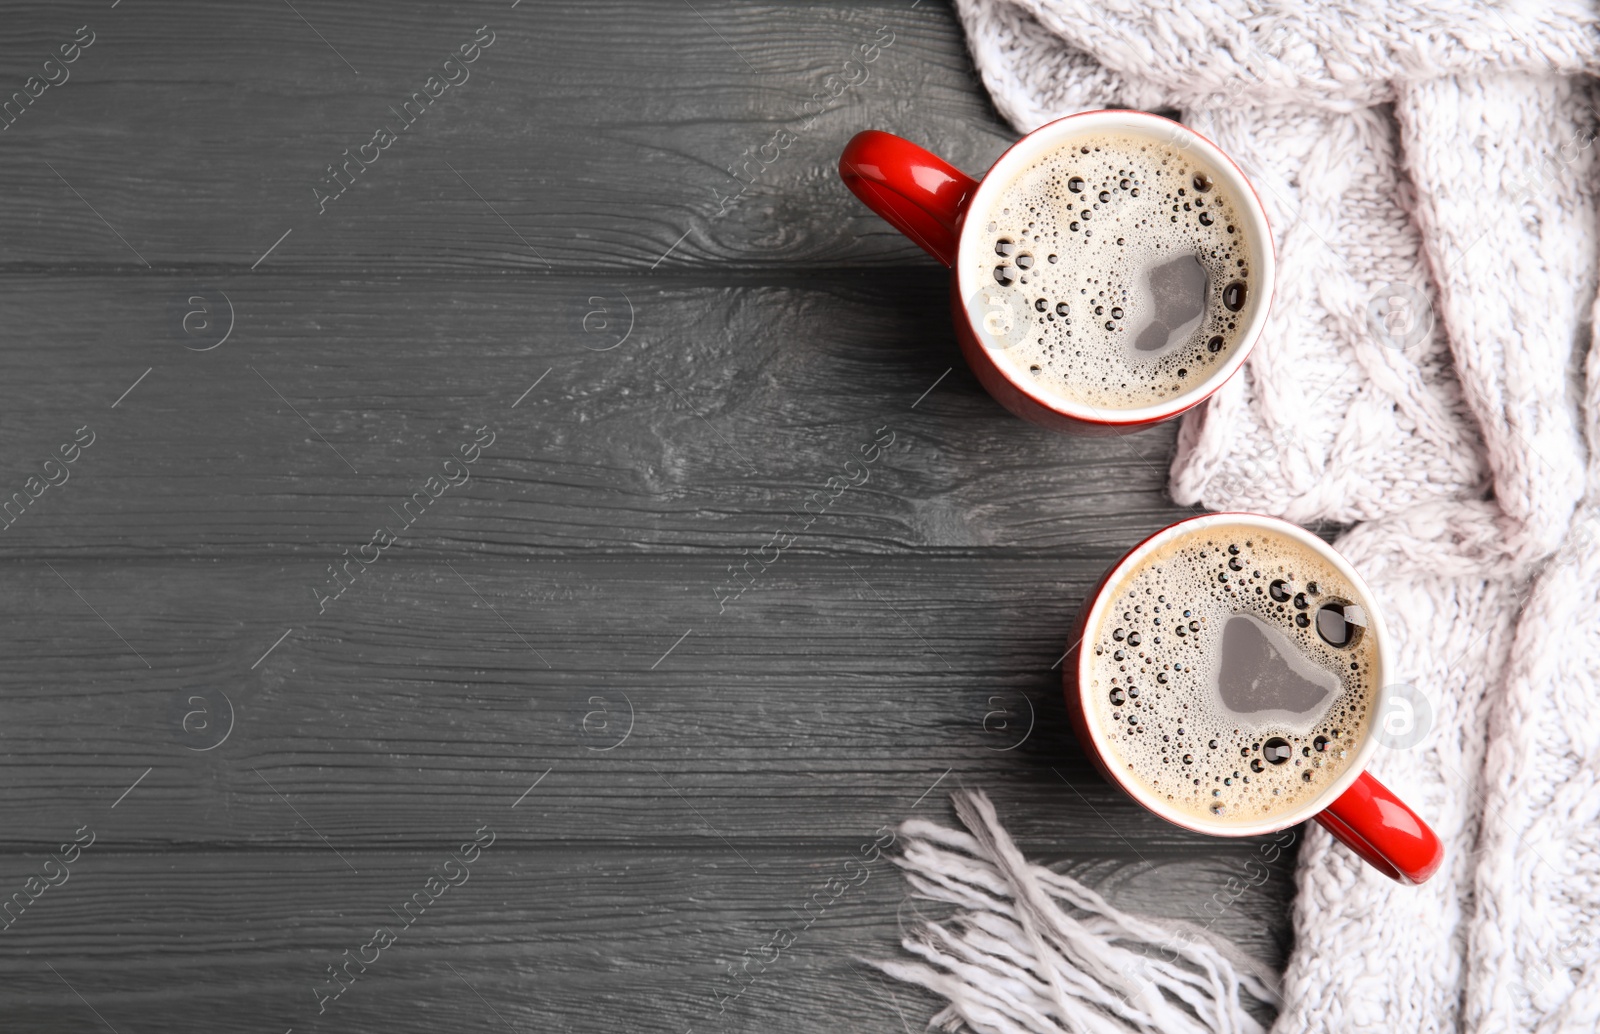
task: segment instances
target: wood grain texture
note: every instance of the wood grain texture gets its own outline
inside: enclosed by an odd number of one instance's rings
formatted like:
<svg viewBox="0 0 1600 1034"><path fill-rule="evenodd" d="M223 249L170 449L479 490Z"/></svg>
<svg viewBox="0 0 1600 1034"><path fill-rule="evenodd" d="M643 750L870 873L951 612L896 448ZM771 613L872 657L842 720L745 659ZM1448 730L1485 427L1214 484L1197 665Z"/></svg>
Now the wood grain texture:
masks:
<svg viewBox="0 0 1600 1034"><path fill-rule="evenodd" d="M67 882L51 889L0 938L0 971L9 1030L93 1030L97 1013L118 1032L251 1030L312 1032L433 1032L441 1030L634 1030L678 1034L686 1030L892 1030L919 1029L927 1007L917 990L886 981L861 962L895 953L899 926L940 915L912 898L886 857L807 927L796 912L876 828L842 819L838 843L748 854L749 866L724 851L518 849L497 841L467 867L468 876L404 926L395 914L439 872L461 838L486 824L500 835L521 819L499 812L463 812L439 832L438 842L409 850L348 853L354 872L326 851L185 852L161 855L103 850L101 840L82 855ZM1239 878L1255 852L1110 864L1056 854L1023 840L1030 852L1101 888L1113 903L1202 924L1276 966L1287 948L1270 934L1283 902L1271 883L1205 910L1200 904ZM315 990L332 984L326 970L367 944L380 925L396 938L349 988L319 1016ZM781 926L797 934L795 943L721 1012L718 1004L740 986L726 971ZM1286 877L1287 854L1271 867L1279 881Z"/></svg>
<svg viewBox="0 0 1600 1034"><path fill-rule="evenodd" d="M552 5L323 3L310 21L361 73L355 76L284 3L227 8L191 2L45 17L35 5L0 4L0 23L28 26L11 49L3 83L17 83L87 18L97 36L61 86L48 89L4 135L0 262L13 267L218 268L243 272L290 227L295 234L260 268L344 275L364 271L626 271L902 264L919 252L851 198L834 171L843 142L867 125L911 133L957 164L981 173L1013 136L995 121L947 10L933 4L659 4L623 2ZM323 212L313 192L331 164L399 121L396 109L487 23L496 41L392 144ZM862 81L832 97L834 76L867 44L889 38L875 60L843 74ZM780 129L796 138L749 172L741 164ZM126 246L69 190L69 184L110 222ZM821 91L827 110L800 110Z"/></svg>
<svg viewBox="0 0 1600 1034"><path fill-rule="evenodd" d="M212 281L233 309L232 334L212 351L196 352L172 324L167 307L196 289L172 278L26 276L0 302L0 317L18 333L0 354L0 432L10 444L0 470L0 498L17 489L81 425L99 435L66 482L0 534L0 556L319 554L361 540L484 424L498 434L475 477L416 526L415 543L434 549L530 556L575 549L640 551L757 548L887 425L896 451L874 466L871 481L832 504L801 547L876 552L921 549L1117 550L1170 521L1173 509L1163 494L1170 427L1123 439L1071 439L1018 422L985 394L962 361L947 323L943 277L918 259L912 268L859 283L854 277L808 276L797 284L709 284L662 278L636 284L557 278L358 279L329 284L298 276ZM43 362L37 341L60 339ZM110 408L147 368L150 375Z"/></svg>
<svg viewBox="0 0 1600 1034"><path fill-rule="evenodd" d="M1186 852L1215 842L1166 826L1095 777L1067 730L1057 663L1080 598L1100 571L1099 562L1023 559L899 559L787 554L724 612L712 590L725 574L712 559L436 560L384 556L321 615L311 589L324 573L312 564L28 563L13 572L5 621L19 647L1 687L10 720L2 730L9 842L47 844L60 825L59 808L106 806L147 766L136 800L162 821L137 827L145 846L215 843L265 845L299 837L275 786L343 845L404 843L440 827L458 807L491 808L515 799L544 770L551 773L521 808L540 816L537 840L688 842L711 836L701 816L734 842L831 837L839 809L893 815L949 772L945 785L983 785L1010 809L1017 832L1104 851ZM222 704L188 702L192 692L225 691L236 720ZM183 718L198 708L218 715L208 730ZM41 687L35 673L53 662L54 679ZM257 660L289 628L295 630L262 661Z"/></svg>
<svg viewBox="0 0 1600 1034"><path fill-rule="evenodd" d="M1124 548L1186 513L1164 494L1172 428L1116 440L1068 440L1013 420L981 391L955 350L943 272L853 200L833 171L840 147L859 128L889 128L978 173L1013 139L978 84L952 11L939 3L356 3L39 5L3 0L0 104L86 23L95 41L0 137L0 513L0 630L0 897L18 891L80 826L97 836L64 882L0 932L0 1028L27 1032L602 1031L918 1029L939 1007L929 995L874 979L858 960L889 957L918 906L886 859L724 1013L728 966L775 928L865 839L912 816L954 821L945 794L963 785L987 790L1027 854L1085 879L1122 908L1206 924L1272 971L1287 953L1293 851L1241 897L1227 891L1262 845L1192 836L1149 817L1094 775L1065 725L1057 663L1082 593ZM497 832L493 849L322 1017L312 990L484 823ZM487 24L495 41L320 214L313 188ZM482 427L495 435L461 485L437 480ZM42 488L46 460L92 432L64 483ZM382 525L401 531L377 561L340 568ZM733 569L764 547L768 568L736 596Z"/></svg>

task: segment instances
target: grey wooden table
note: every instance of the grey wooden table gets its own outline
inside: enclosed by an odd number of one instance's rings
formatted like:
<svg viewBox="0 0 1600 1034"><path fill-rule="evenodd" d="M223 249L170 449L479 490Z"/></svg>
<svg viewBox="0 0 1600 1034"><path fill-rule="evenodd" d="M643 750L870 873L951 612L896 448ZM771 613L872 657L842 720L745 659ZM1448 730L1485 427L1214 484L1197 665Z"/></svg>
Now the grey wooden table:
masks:
<svg viewBox="0 0 1600 1034"><path fill-rule="evenodd" d="M848 196L833 171L843 141L866 126L903 133L978 173L1013 139L977 82L952 11L936 3L409 3L79 1L0 5L0 310L0 498L6 498L0 882L0 1026L7 1031L238 1032L917 1030L939 1003L873 976L857 959L889 957L917 908L887 857L729 1007L729 967L781 925L863 840L912 816L952 822L947 790L986 788L1026 851L1095 885L1121 906L1205 923L1274 968L1285 954L1293 853L1243 896L1222 895L1258 847L1186 835L1142 814L1093 774L1066 727L1055 666L1081 594L1118 551L1183 513L1163 493L1172 429L1095 442L1054 436L1007 416L964 369L946 322L943 272ZM844 479L866 446L870 478L840 491Z"/></svg>

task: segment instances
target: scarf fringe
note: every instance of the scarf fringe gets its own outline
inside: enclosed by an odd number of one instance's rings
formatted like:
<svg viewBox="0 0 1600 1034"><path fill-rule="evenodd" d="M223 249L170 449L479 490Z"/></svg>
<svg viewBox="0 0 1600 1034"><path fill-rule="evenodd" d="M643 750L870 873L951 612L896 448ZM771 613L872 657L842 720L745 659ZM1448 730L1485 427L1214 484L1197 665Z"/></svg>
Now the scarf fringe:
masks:
<svg viewBox="0 0 1600 1034"><path fill-rule="evenodd" d="M951 1033L964 1026L988 1034L1265 1034L1262 1025L1245 1010L1247 998L1277 1006L1278 998L1253 971L1253 964L1224 942L1192 924L1154 921L1118 910L1079 881L1027 861L1001 825L991 801L981 792L962 791L951 796L967 834L918 819L901 824L904 854L896 859L917 896L954 905L962 911L943 922L924 921L903 937L902 946L921 962L863 960L893 978L922 986L949 1001L929 1025Z"/></svg>

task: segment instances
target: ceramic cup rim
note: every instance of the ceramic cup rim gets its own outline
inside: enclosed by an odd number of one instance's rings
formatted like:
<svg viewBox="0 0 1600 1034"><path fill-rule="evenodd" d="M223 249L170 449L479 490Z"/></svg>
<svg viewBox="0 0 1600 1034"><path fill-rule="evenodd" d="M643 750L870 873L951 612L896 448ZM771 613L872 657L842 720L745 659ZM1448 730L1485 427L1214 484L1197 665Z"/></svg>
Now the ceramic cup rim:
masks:
<svg viewBox="0 0 1600 1034"><path fill-rule="evenodd" d="M1083 423L1117 426L1148 424L1175 416L1204 400L1240 369L1259 337L1271 307L1276 278L1276 259L1270 227L1258 194L1238 166L1214 143L1180 123L1143 111L1108 109L1068 115L1036 129L1018 141L990 166L964 210L956 253L955 284L972 335L990 355L995 366L1013 386L1037 404ZM1047 154L1084 135L1111 130L1133 133L1195 151L1235 202L1254 267L1251 283L1255 298L1246 302L1247 315L1232 353L1200 382L1172 399L1126 409L1100 407L1041 388L1036 381L1011 368L1005 349L991 344L983 326L980 292L995 286L977 281L981 265L975 250L985 244L986 233L974 229L1018 174Z"/></svg>

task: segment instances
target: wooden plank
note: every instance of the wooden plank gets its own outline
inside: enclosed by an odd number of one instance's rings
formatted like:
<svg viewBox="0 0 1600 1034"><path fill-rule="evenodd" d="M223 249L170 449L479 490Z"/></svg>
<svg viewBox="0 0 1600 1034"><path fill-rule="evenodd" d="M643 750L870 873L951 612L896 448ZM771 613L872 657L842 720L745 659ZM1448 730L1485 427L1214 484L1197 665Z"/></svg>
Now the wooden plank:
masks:
<svg viewBox="0 0 1600 1034"><path fill-rule="evenodd" d="M886 128L914 135L976 173L1013 139L977 88L957 25L947 8L896 1L858 5L609 2L573 5L389 4L380 16L354 0L321 0L303 21L285 4L228 9L193 0L71 15L15 2L0 4L11 44L0 85L14 90L87 19L96 41L65 69L71 78L41 94L6 131L0 155L0 267L246 270L291 229L261 269L343 274L359 271L591 271L826 265L903 265L921 253L858 205L832 173L843 143L860 128ZM472 64L446 71L442 63L487 25L495 40ZM327 205L329 163L346 161L346 149L372 164L351 166L349 190ZM447 74L463 81L442 86L421 117L399 111L405 100ZM360 151L385 126L397 132L394 142Z"/></svg>
<svg viewBox="0 0 1600 1034"><path fill-rule="evenodd" d="M1180 514L1163 495L1170 426L1124 439L1071 439L1015 420L986 395L961 360L945 316L946 287L936 271L910 270L865 281L818 276L778 285L490 278L313 280L298 276L214 281L209 302L189 303L198 280L56 275L15 277L0 298L0 317L11 330L0 351L0 500L21 489L81 426L98 436L60 488L50 488L0 535L0 556L322 555L361 543L484 425L498 436L468 483L450 491L411 532L410 545L433 551L518 556L577 550L755 550L833 477L850 477L881 427L895 440L864 483L831 502L795 548L887 552L1003 546L1081 554L1123 548ZM211 305L217 320L209 335L175 330L186 313Z"/></svg>
<svg viewBox="0 0 1600 1034"><path fill-rule="evenodd" d="M787 554L720 614L721 558L378 561L319 614L324 570L315 562L62 563L18 565L10 574L0 619L12 652L1 680L0 775L10 845L50 844L65 815L109 808L146 769L153 769L115 811L124 837L152 849L198 842L258 846L315 843L308 821L341 848L407 843L446 827L455 813L508 806L549 771L518 811L538 816L535 841L764 844L835 836L840 815L899 815L914 802L964 784L989 790L1018 834L1088 851L1178 856L1216 845L1150 817L1093 774L1067 727L1057 667L1080 598L1100 572L1100 562L1011 558L875 558Z"/></svg>
<svg viewBox="0 0 1600 1034"><path fill-rule="evenodd" d="M749 867L724 854L615 847L604 852L518 849L503 840L521 818L497 812L462 812L439 830L439 842L404 851L352 852L353 873L325 851L128 853L104 836L80 856L67 881L46 891L0 939L0 1010L16 1030L94 1029L102 1021L118 1031L424 1032L451 1029L577 1030L621 1029L680 1034L686 1030L755 1029L782 1032L889 1029L920 1029L938 1006L930 995L875 977L859 960L895 957L899 926L941 913L914 898L886 858L850 872L860 882L805 924L806 899L874 837L876 825L842 826L838 844L751 854ZM1269 967L1281 965L1285 947L1271 936L1287 906L1289 854L1272 863L1270 880L1239 895L1225 889L1260 852L1240 844L1213 858L1133 863L1074 860L1064 870L1102 889L1112 902L1205 924ZM746 948L759 949L781 927L796 935L790 948L745 982L727 976ZM395 915L431 878L458 880L405 926ZM498 838L469 865L444 866L454 851L486 824ZM348 989L332 1001L328 965L341 964L346 950L371 964L351 967ZM19 884L38 869L33 859L2 858L0 887ZM1174 885L1220 895L1208 911L1173 898ZM382 925L394 942L380 951L361 951Z"/></svg>

